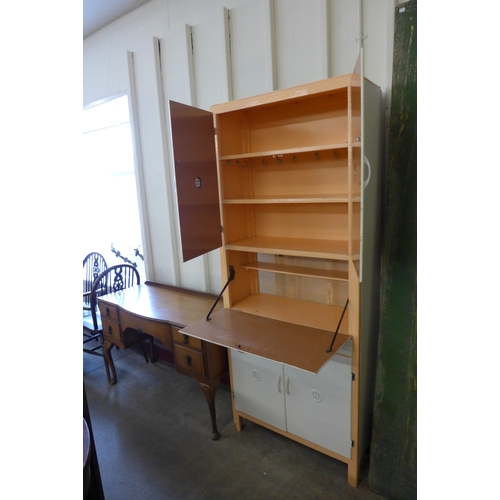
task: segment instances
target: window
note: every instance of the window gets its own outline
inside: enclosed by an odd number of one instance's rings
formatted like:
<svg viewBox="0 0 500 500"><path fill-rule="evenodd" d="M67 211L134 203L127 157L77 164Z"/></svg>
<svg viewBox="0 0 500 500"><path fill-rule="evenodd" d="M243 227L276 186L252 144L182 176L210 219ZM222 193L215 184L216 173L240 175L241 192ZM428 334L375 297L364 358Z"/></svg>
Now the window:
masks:
<svg viewBox="0 0 500 500"><path fill-rule="evenodd" d="M109 266L124 262L135 263L144 281L144 267L134 164L134 155L128 105L128 97L124 95L83 109L83 156L85 204L88 208L85 218L86 222L83 232L83 256L92 251L97 251L104 256Z"/></svg>

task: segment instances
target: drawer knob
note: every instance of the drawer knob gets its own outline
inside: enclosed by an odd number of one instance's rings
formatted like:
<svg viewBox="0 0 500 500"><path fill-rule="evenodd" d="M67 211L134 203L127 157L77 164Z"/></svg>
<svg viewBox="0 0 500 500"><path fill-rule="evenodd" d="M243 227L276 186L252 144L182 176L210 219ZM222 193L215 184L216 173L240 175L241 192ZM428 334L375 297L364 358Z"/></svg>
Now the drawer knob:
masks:
<svg viewBox="0 0 500 500"><path fill-rule="evenodd" d="M192 364L192 360L191 356L187 355L185 357L185 361L187 366L191 366Z"/></svg>
<svg viewBox="0 0 500 500"><path fill-rule="evenodd" d="M109 307L106 307L106 316L109 316L110 315L110 311Z"/></svg>
<svg viewBox="0 0 500 500"><path fill-rule="evenodd" d="M189 342L189 336L185 334L183 334L183 342L184 344L188 344Z"/></svg>
<svg viewBox="0 0 500 500"><path fill-rule="evenodd" d="M108 334L112 334L112 327L110 326L108 326Z"/></svg>

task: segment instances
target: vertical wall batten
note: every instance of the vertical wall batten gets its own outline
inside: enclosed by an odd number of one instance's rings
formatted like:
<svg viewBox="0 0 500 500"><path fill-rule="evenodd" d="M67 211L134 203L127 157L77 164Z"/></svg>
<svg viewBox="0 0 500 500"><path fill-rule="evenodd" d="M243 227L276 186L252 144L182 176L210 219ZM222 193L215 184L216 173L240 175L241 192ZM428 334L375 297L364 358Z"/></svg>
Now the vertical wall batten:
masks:
<svg viewBox="0 0 500 500"><path fill-rule="evenodd" d="M195 80L194 57L195 46L193 34L192 27L189 27L189 34L188 57L188 64L190 71L190 79L191 83L190 87L191 89L191 105L196 106ZM203 291L207 292L211 292L210 273L210 268L209 259L207 253L201 257L201 270L204 286Z"/></svg>
<svg viewBox="0 0 500 500"><path fill-rule="evenodd" d="M186 44L187 52L187 67L188 71L189 91L190 101L194 106L196 102L195 88L194 83L195 79L193 57L194 49L194 42L192 28L193 27L185 25Z"/></svg>
<svg viewBox="0 0 500 500"><path fill-rule="evenodd" d="M322 0L320 7L320 19L319 26L320 42L322 73L321 79L325 79L332 76L332 60L331 53L332 55L331 42L331 0Z"/></svg>
<svg viewBox="0 0 500 500"><path fill-rule="evenodd" d="M266 41L269 48L269 55L266 61L267 72L269 80L269 86L268 90L271 91L278 89L276 53L276 30L275 7L274 0L267 0L267 14L268 28L265 32L269 35Z"/></svg>
<svg viewBox="0 0 500 500"><path fill-rule="evenodd" d="M134 54L127 50L127 59L129 82L129 91L128 95L129 109L134 155L134 161L138 202L139 216L141 223L141 233L146 277L150 280L154 280L155 276L154 272L155 268L151 248L150 227L148 213L148 205L145 184L140 133L138 121L137 91L135 81Z"/></svg>
<svg viewBox="0 0 500 500"><path fill-rule="evenodd" d="M224 45L223 45L225 57L226 74L227 88L227 100L233 100L233 73L231 51L231 26L230 13L228 9L224 7L223 10L223 39Z"/></svg>
<svg viewBox="0 0 500 500"><path fill-rule="evenodd" d="M157 92L159 107L161 140L164 160L166 164L165 172L167 196L167 201L169 206L168 217L171 238L170 238L172 257L171 261L174 279L174 285L178 285L180 281L179 264L178 266L179 258L177 230L175 232L176 223L174 215L175 211L173 204L175 203L175 198L172 191L172 180L169 158L167 141L168 131L166 125L166 120L165 105L163 91L163 81L161 67L161 56L160 45L161 41L157 38L153 36L153 46L155 65L155 71L157 86Z"/></svg>

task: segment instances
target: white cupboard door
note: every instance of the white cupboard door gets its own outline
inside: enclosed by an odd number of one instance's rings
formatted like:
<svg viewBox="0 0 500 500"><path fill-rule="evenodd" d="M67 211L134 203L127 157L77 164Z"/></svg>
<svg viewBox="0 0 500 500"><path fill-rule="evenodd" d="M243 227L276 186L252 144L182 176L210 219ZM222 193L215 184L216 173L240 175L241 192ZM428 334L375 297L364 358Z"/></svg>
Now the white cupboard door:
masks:
<svg viewBox="0 0 500 500"><path fill-rule="evenodd" d="M231 356L232 370L231 374L234 394L234 403L237 410L282 430L286 430L283 364L239 351L230 349Z"/></svg>
<svg viewBox="0 0 500 500"><path fill-rule="evenodd" d="M351 458L351 394L352 390L351 359L334 355L316 375L293 367L285 366L285 383L287 426L289 432L341 455L347 458Z"/></svg>

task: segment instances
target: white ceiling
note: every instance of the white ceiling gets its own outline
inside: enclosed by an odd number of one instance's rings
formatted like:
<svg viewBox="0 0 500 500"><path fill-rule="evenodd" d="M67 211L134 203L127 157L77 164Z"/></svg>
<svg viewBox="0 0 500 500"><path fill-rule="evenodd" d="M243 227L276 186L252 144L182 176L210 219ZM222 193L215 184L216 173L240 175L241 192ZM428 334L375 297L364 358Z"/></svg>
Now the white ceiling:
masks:
<svg viewBox="0 0 500 500"><path fill-rule="evenodd" d="M148 2L150 0L83 0L83 39L94 33L100 29Z"/></svg>

